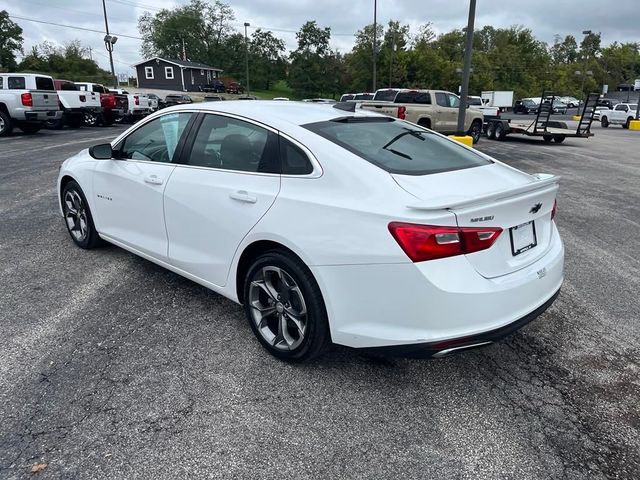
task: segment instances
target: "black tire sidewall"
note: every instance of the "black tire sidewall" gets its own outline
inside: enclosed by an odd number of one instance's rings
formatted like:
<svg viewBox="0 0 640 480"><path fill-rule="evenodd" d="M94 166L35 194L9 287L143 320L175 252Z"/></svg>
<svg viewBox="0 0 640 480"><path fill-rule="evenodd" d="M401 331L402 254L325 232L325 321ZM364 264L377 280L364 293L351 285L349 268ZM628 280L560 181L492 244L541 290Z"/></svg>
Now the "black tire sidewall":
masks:
<svg viewBox="0 0 640 480"><path fill-rule="evenodd" d="M11 119L4 111L0 110L0 118L1 116L4 122L4 128L0 133L0 137L2 136L6 136L10 134L13 128L13 124Z"/></svg>
<svg viewBox="0 0 640 480"><path fill-rule="evenodd" d="M602 118L601 119L601 125L603 128L607 128L609 124L608 119L606 116Z"/></svg>
<svg viewBox="0 0 640 480"><path fill-rule="evenodd" d="M87 223L88 233L84 240L80 242L71 234L65 216L64 221L70 237L77 246L84 249L89 249L93 248L99 244L101 240L95 228L90 208L86 198L81 188L77 182L71 180L63 187L61 198L61 205L64 213L64 199L67 192L73 190L77 192L81 198L87 215Z"/></svg>
<svg viewBox="0 0 640 480"><path fill-rule="evenodd" d="M306 361L319 355L325 351L330 344L330 335L326 308L318 285L310 270L298 259L276 250L264 253L257 258L248 270L244 280L244 304L245 314L252 330L260 342L271 354L280 359L295 362ZM249 304L249 292L250 282L256 272L266 266L276 266L286 271L295 281L298 285L304 298L307 310L307 330L303 342L294 351L283 351L275 349L263 338L254 322Z"/></svg>

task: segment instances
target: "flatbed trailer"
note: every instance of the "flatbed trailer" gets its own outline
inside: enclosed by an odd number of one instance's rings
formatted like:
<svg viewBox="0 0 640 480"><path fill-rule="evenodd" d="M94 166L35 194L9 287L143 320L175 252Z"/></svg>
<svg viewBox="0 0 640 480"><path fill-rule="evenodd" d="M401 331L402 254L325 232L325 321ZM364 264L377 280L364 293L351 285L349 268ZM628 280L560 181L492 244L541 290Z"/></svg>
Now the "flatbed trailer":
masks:
<svg viewBox="0 0 640 480"><path fill-rule="evenodd" d="M508 119L492 118L486 120L485 133L489 139L504 140L508 134L518 134L533 137L542 137L544 141L548 143L552 142L561 143L568 137L579 138L587 138L594 135L590 131L596 104L600 94L594 93L589 94L576 130L569 129L565 122L549 120L555 95L544 91L535 120L532 122L512 121Z"/></svg>

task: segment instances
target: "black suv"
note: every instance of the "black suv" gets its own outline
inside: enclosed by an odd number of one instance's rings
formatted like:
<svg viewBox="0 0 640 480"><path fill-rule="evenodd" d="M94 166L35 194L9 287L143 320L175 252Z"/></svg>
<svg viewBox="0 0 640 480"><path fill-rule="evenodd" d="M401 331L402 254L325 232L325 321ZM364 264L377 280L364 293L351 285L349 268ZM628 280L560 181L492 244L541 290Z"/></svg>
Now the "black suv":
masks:
<svg viewBox="0 0 640 480"><path fill-rule="evenodd" d="M199 87L200 91L207 92L220 93L224 93L226 90L226 86L222 81L218 80L213 80L206 84Z"/></svg>
<svg viewBox="0 0 640 480"><path fill-rule="evenodd" d="M531 99L523 99L515 102L513 109L513 113L516 114L520 113L527 114L533 113L533 114L537 113L538 107L539 105Z"/></svg>
<svg viewBox="0 0 640 480"><path fill-rule="evenodd" d="M620 101L615 99L603 98L602 98L598 100L596 105L599 107L605 107L611 109L613 109L616 104L620 103Z"/></svg>

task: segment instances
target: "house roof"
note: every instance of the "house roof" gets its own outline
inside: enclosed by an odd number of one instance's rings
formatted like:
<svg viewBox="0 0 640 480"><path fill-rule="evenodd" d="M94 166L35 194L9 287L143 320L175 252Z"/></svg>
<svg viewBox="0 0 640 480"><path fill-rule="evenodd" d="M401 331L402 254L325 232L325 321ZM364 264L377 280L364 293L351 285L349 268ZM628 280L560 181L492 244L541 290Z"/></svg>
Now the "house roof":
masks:
<svg viewBox="0 0 640 480"><path fill-rule="evenodd" d="M189 68L204 69L217 71L221 71L223 70L201 63L197 62L187 61L176 59L168 59L160 57L155 57L153 58L144 60L132 65L135 67L153 60L160 60L179 66L183 68Z"/></svg>

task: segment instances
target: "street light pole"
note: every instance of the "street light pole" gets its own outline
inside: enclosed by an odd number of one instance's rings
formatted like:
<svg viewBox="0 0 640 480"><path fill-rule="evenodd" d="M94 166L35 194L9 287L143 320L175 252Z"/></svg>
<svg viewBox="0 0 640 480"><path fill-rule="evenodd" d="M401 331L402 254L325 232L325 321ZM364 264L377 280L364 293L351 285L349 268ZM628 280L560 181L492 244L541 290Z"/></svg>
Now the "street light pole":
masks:
<svg viewBox="0 0 640 480"><path fill-rule="evenodd" d="M112 38L109 33L109 29L107 16L106 5L105 0L102 0L105 25L106 34L105 39L105 45L109 55L110 66L115 88L119 87L115 72L112 53L113 51L113 44L116 42L107 41L107 38L111 39Z"/></svg>
<svg viewBox="0 0 640 480"><path fill-rule="evenodd" d="M585 48L584 61L584 65L582 79L581 90L582 100L584 101L585 97L584 86L586 78L587 67L588 53ZM593 32L590 30L585 30L582 32L584 36L585 34L585 38Z"/></svg>
<svg viewBox="0 0 640 480"><path fill-rule="evenodd" d="M250 93L249 72L249 67L248 46L248 42L247 29L250 25L250 23L246 22L244 23L245 33L245 61L246 73L247 95L251 94Z"/></svg>
<svg viewBox="0 0 640 480"><path fill-rule="evenodd" d="M373 54L372 58L373 60L373 71L372 88L373 86L372 92L376 92L377 76L377 51L376 53L377 47L377 0L374 0L374 13L373 36Z"/></svg>
<svg viewBox="0 0 640 480"><path fill-rule="evenodd" d="M473 43L474 25L475 20L476 0L470 0L469 13L466 35L463 70L463 76L461 90L461 95L459 104L457 128L456 134L459 136L464 136L466 132L464 128L466 111L467 105L468 89L471 67L471 60Z"/></svg>

